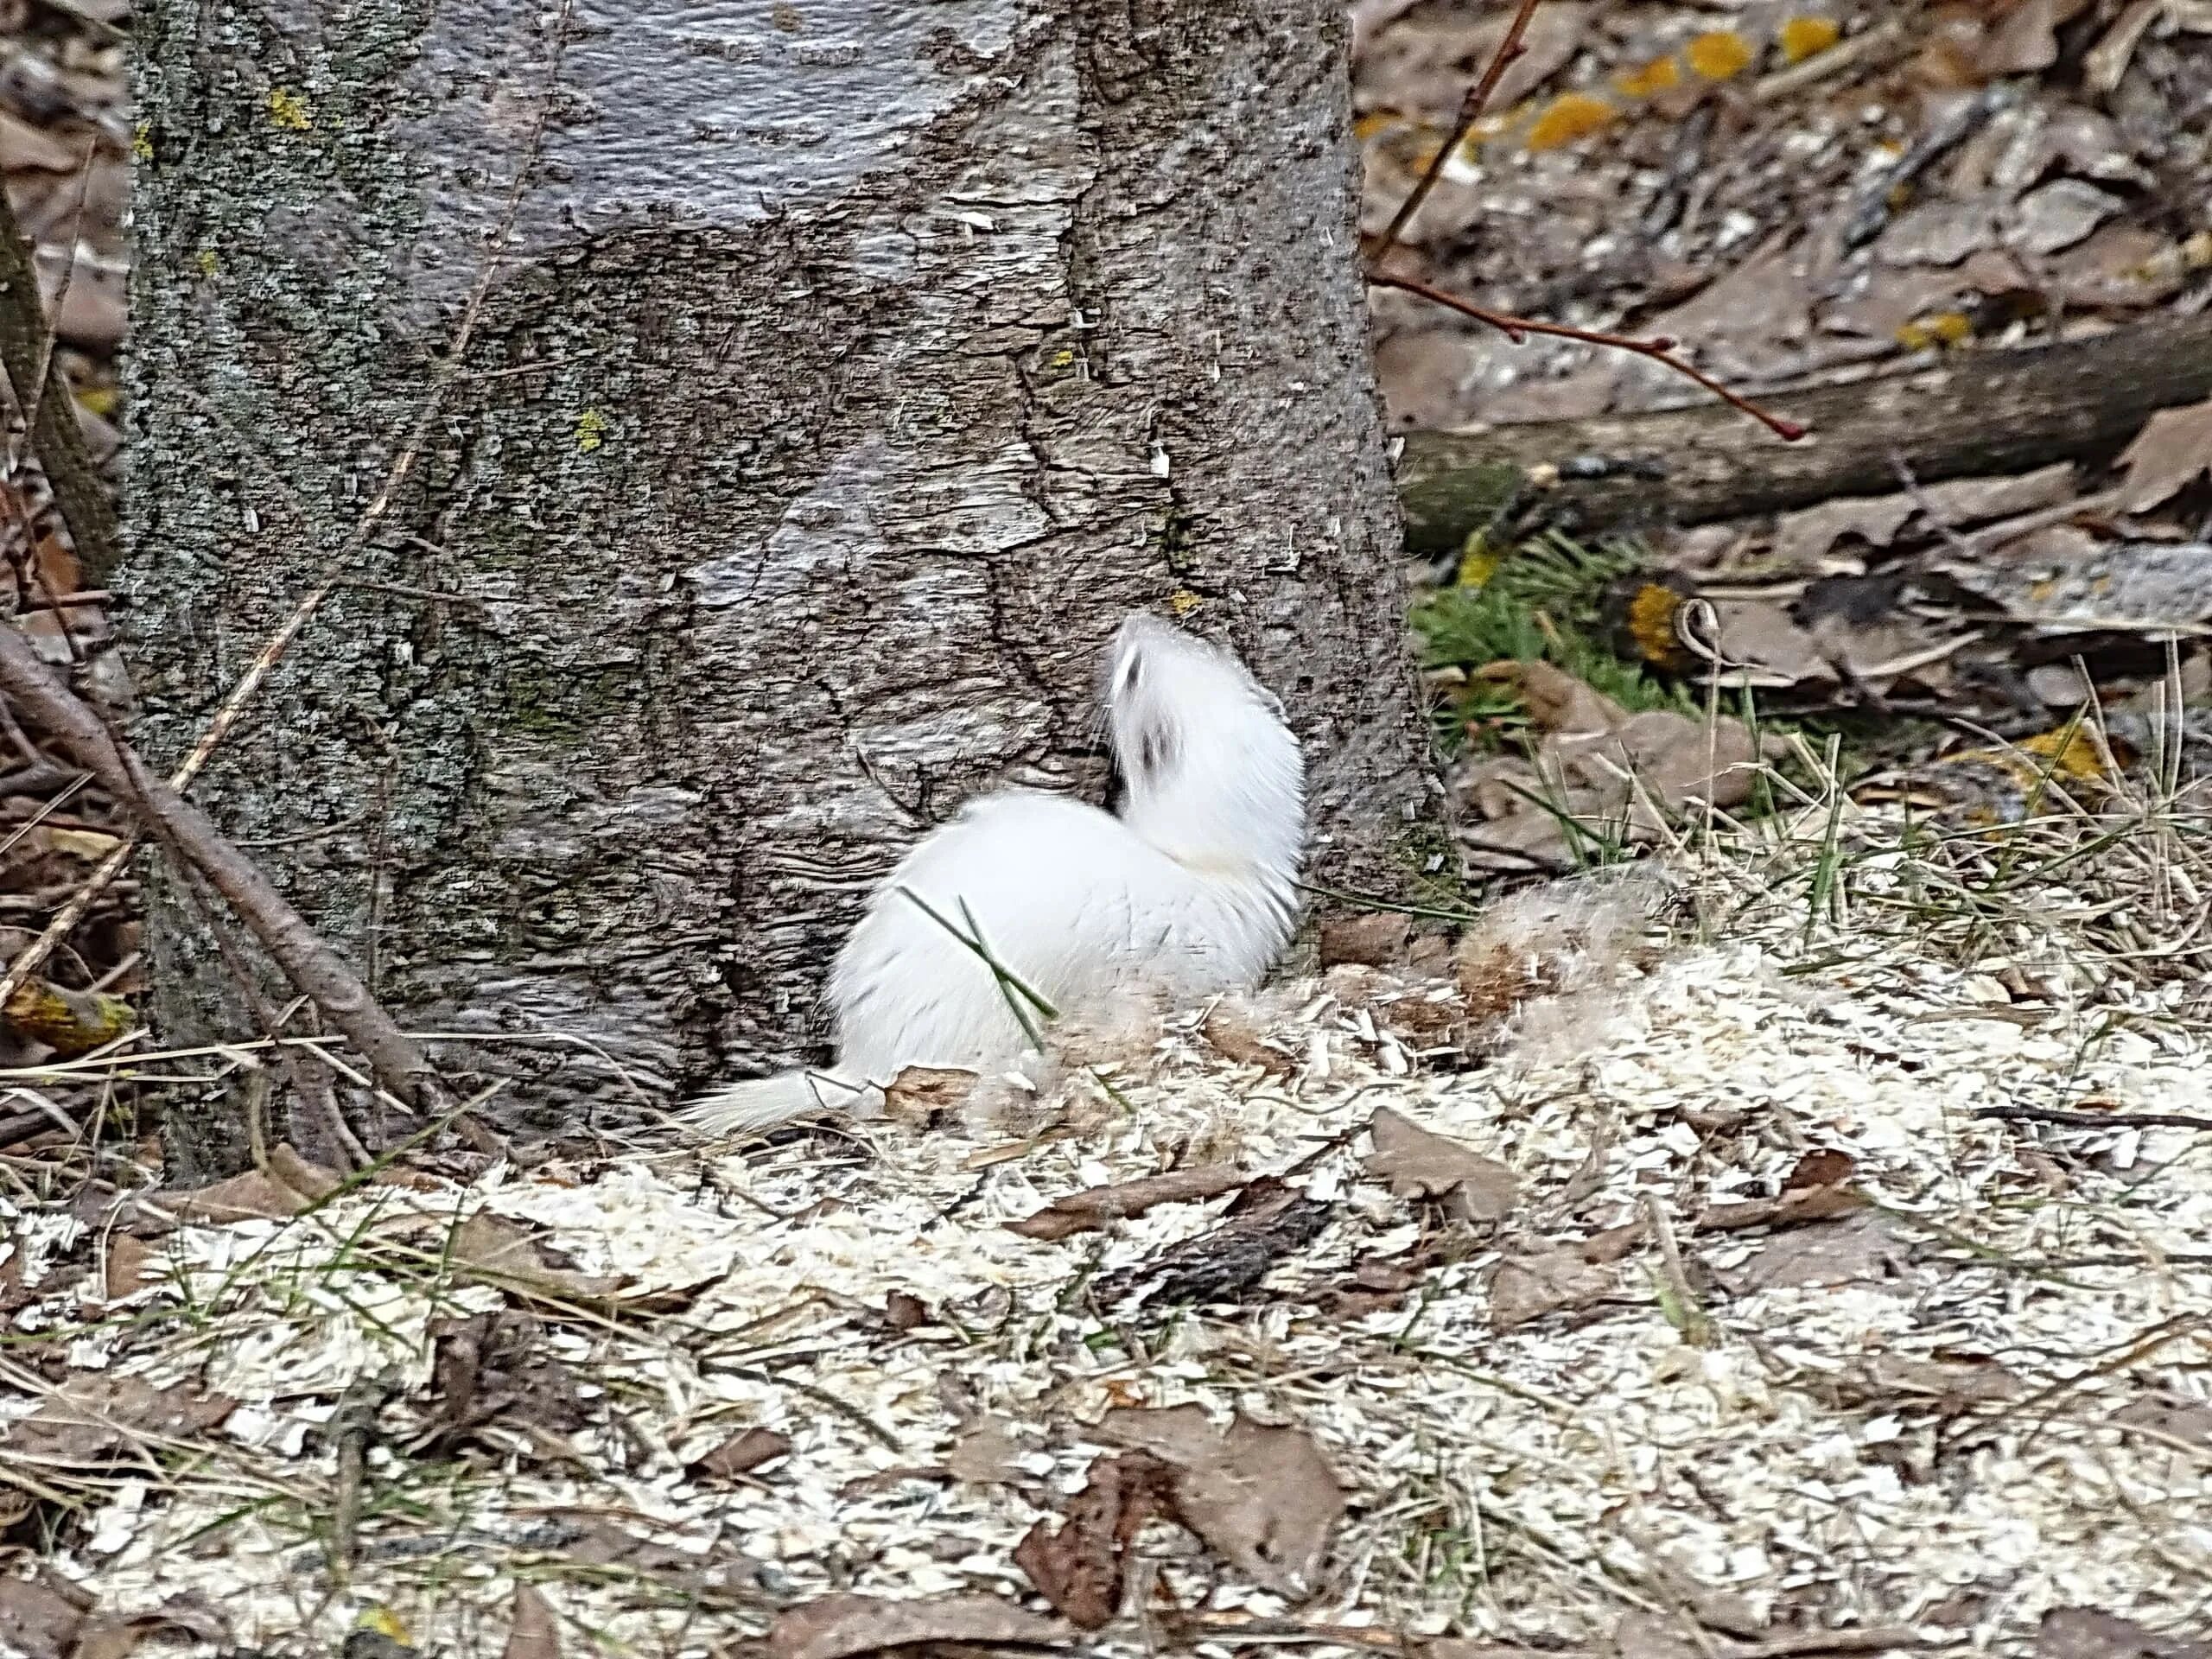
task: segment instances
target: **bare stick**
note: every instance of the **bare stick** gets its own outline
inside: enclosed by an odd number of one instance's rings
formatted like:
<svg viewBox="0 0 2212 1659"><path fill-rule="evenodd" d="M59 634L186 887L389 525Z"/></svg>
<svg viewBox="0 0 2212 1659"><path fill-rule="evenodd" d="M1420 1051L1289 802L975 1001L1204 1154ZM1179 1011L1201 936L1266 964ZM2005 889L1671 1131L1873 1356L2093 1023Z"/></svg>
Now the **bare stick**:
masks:
<svg viewBox="0 0 2212 1659"><path fill-rule="evenodd" d="M2043 1122L2069 1128L2116 1129L2142 1127L2166 1127L2212 1132L2212 1116L2157 1111L2094 1112L2016 1105L2003 1105L1978 1109L1972 1115L1977 1118L1999 1121Z"/></svg>
<svg viewBox="0 0 2212 1659"><path fill-rule="evenodd" d="M120 557L121 537L114 507L86 445L73 398L65 392L48 397L46 383L57 377L52 361L51 335L41 300L34 262L11 207L0 196L0 366L4 366L18 408L23 411L30 443L51 487L55 505L70 534L80 571L95 586L105 583Z"/></svg>
<svg viewBox="0 0 2212 1659"><path fill-rule="evenodd" d="M0 626L0 691L39 722L123 804L141 817L141 831L151 831L223 898L301 993L314 1001L365 1057L382 1084L404 1103L415 1103L435 1090L435 1077L425 1055L254 864L228 842L205 814L151 774L129 746L108 730L97 714L48 669L27 639L13 628Z"/></svg>
<svg viewBox="0 0 2212 1659"><path fill-rule="evenodd" d="M1367 278L1372 284L1410 292L1463 314L1497 330L1517 344L1526 334L1535 334L1612 348L1650 359L1684 376L1767 427L1786 441L1796 442L1807 435L1808 428L1774 414L1731 390L1675 354L1676 341L1665 336L1645 340L1530 319L1489 309L1416 279L1370 270Z"/></svg>
<svg viewBox="0 0 2212 1659"><path fill-rule="evenodd" d="M1451 134L1398 209L1368 257L1370 266L1379 268L1433 190L1450 157L1482 115L1508 67L1524 54L1523 36L1540 0L1521 0L1503 38L1480 75L1463 99L1459 113Z"/></svg>

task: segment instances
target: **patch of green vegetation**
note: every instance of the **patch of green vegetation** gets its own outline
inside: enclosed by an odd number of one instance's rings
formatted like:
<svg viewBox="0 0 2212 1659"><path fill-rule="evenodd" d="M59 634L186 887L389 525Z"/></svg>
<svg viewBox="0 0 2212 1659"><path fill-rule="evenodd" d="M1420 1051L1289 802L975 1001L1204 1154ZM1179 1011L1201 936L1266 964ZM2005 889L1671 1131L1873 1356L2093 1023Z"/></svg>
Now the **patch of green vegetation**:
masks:
<svg viewBox="0 0 2212 1659"><path fill-rule="evenodd" d="M1616 582L1650 565L1646 550L1629 540L1585 545L1554 531L1497 553L1472 537L1456 583L1418 598L1410 614L1425 669L1459 667L1470 671L1498 661L1546 662L1576 677L1631 712L1656 708L1698 713L1690 689L1660 678L1613 649L1601 615L1607 590ZM1471 740L1500 745L1529 723L1516 689L1509 683L1471 679L1451 690L1433 713L1440 741L1449 753Z"/></svg>

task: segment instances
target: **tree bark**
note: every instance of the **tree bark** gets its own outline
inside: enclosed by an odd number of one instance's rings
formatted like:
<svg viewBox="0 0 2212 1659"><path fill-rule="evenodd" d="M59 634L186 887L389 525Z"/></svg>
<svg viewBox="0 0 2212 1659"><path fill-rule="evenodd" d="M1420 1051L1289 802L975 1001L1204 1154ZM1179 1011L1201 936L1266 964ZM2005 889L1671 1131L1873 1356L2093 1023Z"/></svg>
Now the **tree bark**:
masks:
<svg viewBox="0 0 2212 1659"><path fill-rule="evenodd" d="M1654 413L1502 426L1480 434L1417 433L1408 436L1400 467L1408 550L1429 557L1456 550L1470 531L1485 526L1539 465L1568 471L1538 495L1557 522L1579 532L1687 524L1796 509L1843 495L1892 493L1901 486L1896 461L1902 457L1919 482L2024 472L2061 460L2103 461L2118 453L2156 410L2212 397L2212 315L2130 326L2106 335L2037 347L1956 355L1935 366L1766 399L1780 413L1813 427L1807 440L1787 443L1716 401Z"/></svg>
<svg viewBox="0 0 2212 1659"><path fill-rule="evenodd" d="M1403 641L1398 528L1370 373L1352 229L1355 169L1335 0L902 0L579 9L556 71L552 20L537 7L311 1L225 10L149 0L138 98L152 151L137 208L130 582L142 747L170 760L360 516L413 422L550 107L482 321L413 480L213 766L202 798L410 1026L515 1039L471 1052L480 1069L526 1070L508 1124L582 1128L624 1118L674 1090L807 1053L827 961L868 889L911 840L976 791L1017 782L1098 794L1091 693L1096 653L1128 609L1171 607L1234 645L1287 700L1306 748L1325 878L1389 884L1428 855L1433 809ZM186 906L156 895L148 935L158 1020L179 1041L244 1029L220 964ZM188 1129L187 1162L235 1164L239 1143L213 1118Z"/></svg>

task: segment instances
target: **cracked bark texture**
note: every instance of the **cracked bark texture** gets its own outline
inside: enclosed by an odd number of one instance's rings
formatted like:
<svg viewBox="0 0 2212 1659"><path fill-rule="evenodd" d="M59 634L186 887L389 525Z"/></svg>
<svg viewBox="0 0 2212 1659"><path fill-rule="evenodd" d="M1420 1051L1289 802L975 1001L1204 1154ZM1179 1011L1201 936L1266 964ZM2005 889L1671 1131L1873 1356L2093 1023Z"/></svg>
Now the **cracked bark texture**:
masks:
<svg viewBox="0 0 2212 1659"><path fill-rule="evenodd" d="M481 324L410 488L334 595L207 776L200 797L412 1027L528 1039L444 1051L457 1065L524 1075L499 1108L510 1127L575 1130L626 1120L671 1092L815 1052L817 994L838 937L904 846L975 791L1015 783L1102 794L1091 695L1096 653L1129 608L1170 609L1236 647L1287 700L1307 752L1322 879L1393 886L1426 854L1433 809L1404 649L1397 520L1370 372L1352 231L1353 162L1338 0L704 0L679 10L585 0L559 16L492 0L147 0L142 36L129 564L140 740L160 765L174 760L358 518L422 405L540 118L548 118ZM251 1033L196 911L163 887L149 922L158 1022L180 1042ZM213 1106L180 1124L181 1161L211 1171L243 1155L226 1113Z"/></svg>

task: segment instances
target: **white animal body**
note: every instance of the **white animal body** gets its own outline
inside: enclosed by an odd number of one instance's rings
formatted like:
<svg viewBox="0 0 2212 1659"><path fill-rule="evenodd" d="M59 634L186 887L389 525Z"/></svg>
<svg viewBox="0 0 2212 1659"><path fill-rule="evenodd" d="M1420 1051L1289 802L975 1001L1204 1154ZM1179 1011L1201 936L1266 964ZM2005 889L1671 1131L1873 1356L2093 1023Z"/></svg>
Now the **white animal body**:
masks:
<svg viewBox="0 0 2212 1659"><path fill-rule="evenodd" d="M1014 789L978 798L916 846L876 893L836 959L828 989L839 1049L836 1066L733 1084L694 1104L690 1121L711 1133L757 1128L827 1106L865 1114L880 1103L880 1089L909 1065L996 1071L1020 1060L1045 1018L1028 993L1061 1014L1096 1012L1132 995L1163 995L1179 1004L1256 986L1287 943L1298 914L1297 873L1304 842L1304 761L1279 704L1230 654L1141 613L1127 619L1110 645L1101 689L1110 742L1127 790L1117 816L1060 795ZM1005 974L1002 977L967 940L978 941Z"/></svg>

